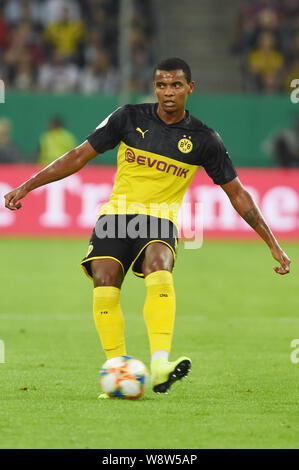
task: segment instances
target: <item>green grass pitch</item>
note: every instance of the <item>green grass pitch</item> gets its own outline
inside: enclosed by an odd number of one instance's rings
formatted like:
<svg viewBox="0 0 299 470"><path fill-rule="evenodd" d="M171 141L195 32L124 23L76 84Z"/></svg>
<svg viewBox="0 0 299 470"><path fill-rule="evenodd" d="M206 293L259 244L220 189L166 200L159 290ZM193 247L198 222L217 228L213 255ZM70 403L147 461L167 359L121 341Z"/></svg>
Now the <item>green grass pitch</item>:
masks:
<svg viewBox="0 0 299 470"><path fill-rule="evenodd" d="M299 336L299 316L298 273L299 245L295 243L282 245L292 259L292 273L287 276L279 276L271 270L274 263L268 249L263 243L205 242L200 250L186 250L180 245L174 276L177 300L177 313L171 360L183 354L190 356L193 362L189 379L175 384L168 395L157 395L148 389L143 397L135 401L110 400L98 401L98 372L104 358L93 322L92 309L92 284L77 265L87 250L87 240L39 240L0 239L0 338L5 342L5 363L0 365L0 448L96 448L100 449L251 448L299 448L299 396L298 387L299 365L291 362L291 341ZM123 285L121 300L125 316L128 353L139 358L149 365L149 348L142 312L145 295L144 281L129 274Z"/></svg>

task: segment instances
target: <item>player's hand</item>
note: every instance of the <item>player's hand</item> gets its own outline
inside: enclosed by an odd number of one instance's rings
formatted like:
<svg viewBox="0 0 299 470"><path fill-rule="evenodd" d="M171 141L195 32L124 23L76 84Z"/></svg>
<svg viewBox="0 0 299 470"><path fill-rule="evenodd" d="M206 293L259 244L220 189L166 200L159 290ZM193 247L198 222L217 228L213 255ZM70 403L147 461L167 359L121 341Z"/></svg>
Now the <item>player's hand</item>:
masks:
<svg viewBox="0 0 299 470"><path fill-rule="evenodd" d="M25 197L28 192L24 187L21 186L17 188L8 193L4 196L5 200L5 207L11 210L17 210L21 208L23 204L19 202L19 200Z"/></svg>
<svg viewBox="0 0 299 470"><path fill-rule="evenodd" d="M289 273L290 271L290 262L291 262L289 258L286 254L279 246L276 246L271 249L272 257L281 264L278 266L273 267L274 271L279 274L283 275Z"/></svg>

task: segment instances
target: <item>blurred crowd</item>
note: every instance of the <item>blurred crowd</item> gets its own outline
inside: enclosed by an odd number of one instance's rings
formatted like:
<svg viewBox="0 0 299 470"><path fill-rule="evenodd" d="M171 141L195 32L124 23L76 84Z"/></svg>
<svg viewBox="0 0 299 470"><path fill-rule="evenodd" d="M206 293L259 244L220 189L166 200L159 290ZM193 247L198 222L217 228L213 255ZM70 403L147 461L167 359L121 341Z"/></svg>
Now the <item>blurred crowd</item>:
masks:
<svg viewBox="0 0 299 470"><path fill-rule="evenodd" d="M7 88L24 91L70 92L77 91L88 94L95 93L113 93L119 91L119 69L118 46L119 24L119 0L0 0L0 78L4 81ZM148 92L151 86L151 72L153 63L152 50L152 18L151 3L140 0L134 0L134 17L132 18L131 41L133 77L131 87L133 92Z"/></svg>
<svg viewBox="0 0 299 470"><path fill-rule="evenodd" d="M299 0L243 0L235 24L232 45L232 52L239 55L244 79L244 89L248 91L266 93L276 93L291 92L290 83L295 78L299 78Z"/></svg>
<svg viewBox="0 0 299 470"><path fill-rule="evenodd" d="M277 130L267 137L262 143L262 147L265 153L275 160L277 166L285 168L299 168L299 116L295 115L290 126Z"/></svg>
<svg viewBox="0 0 299 470"><path fill-rule="evenodd" d="M47 165L57 158L78 145L77 139L65 126L63 119L59 116L53 116L49 119L46 130L39 136L38 147L34 153L29 156L24 155L17 144L14 142L13 135L13 123L8 117L0 117L0 164L4 164L19 163L23 161L35 161L41 165Z"/></svg>

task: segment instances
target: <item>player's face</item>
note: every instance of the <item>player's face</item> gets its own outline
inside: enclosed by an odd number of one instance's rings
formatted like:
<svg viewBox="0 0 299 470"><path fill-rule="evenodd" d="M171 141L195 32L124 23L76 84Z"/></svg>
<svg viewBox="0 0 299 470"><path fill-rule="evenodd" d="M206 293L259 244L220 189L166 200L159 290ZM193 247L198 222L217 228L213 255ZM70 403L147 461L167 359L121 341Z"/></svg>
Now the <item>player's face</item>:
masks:
<svg viewBox="0 0 299 470"><path fill-rule="evenodd" d="M157 69L155 76L154 85L159 104L165 113L172 113L184 110L188 95L192 93L194 86L194 82L187 83L183 70L164 71Z"/></svg>

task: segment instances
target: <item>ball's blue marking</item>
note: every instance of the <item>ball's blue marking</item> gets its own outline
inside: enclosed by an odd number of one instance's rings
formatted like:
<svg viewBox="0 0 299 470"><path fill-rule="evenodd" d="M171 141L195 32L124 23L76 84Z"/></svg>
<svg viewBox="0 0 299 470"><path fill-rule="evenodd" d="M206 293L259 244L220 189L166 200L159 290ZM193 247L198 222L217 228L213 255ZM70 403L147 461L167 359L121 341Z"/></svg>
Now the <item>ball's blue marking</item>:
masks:
<svg viewBox="0 0 299 470"><path fill-rule="evenodd" d="M108 374L108 370L106 369L102 369L99 373L100 377L104 376Z"/></svg>
<svg viewBox="0 0 299 470"><path fill-rule="evenodd" d="M124 397L123 393L119 390L117 390L111 393L116 397L119 397L120 398Z"/></svg>

